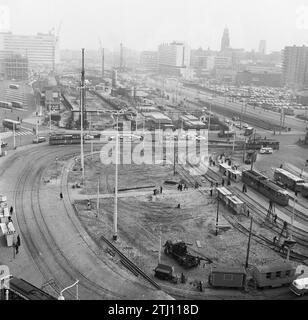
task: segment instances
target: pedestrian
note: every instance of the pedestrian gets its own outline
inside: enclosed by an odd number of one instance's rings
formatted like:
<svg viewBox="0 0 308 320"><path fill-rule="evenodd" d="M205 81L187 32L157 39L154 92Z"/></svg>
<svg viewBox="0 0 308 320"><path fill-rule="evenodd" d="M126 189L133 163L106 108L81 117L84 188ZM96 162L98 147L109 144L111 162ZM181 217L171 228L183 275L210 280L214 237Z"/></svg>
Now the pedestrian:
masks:
<svg viewBox="0 0 308 320"><path fill-rule="evenodd" d="M161 195L163 192L163 188L164 187L160 186L160 191Z"/></svg>
<svg viewBox="0 0 308 320"><path fill-rule="evenodd" d="M213 166L217 165L216 164L214 160L213 162Z"/></svg>
<svg viewBox="0 0 308 320"><path fill-rule="evenodd" d="M283 164L282 165L281 163L280 168L283 168Z"/></svg>
<svg viewBox="0 0 308 320"><path fill-rule="evenodd" d="M247 211L247 217L249 217L250 213L249 208Z"/></svg>
<svg viewBox="0 0 308 320"><path fill-rule="evenodd" d="M177 208L180 209L181 208L180 203L178 203Z"/></svg>
<svg viewBox="0 0 308 320"><path fill-rule="evenodd" d="M216 187L217 189L219 185L217 181L216 183Z"/></svg>
<svg viewBox="0 0 308 320"><path fill-rule="evenodd" d="M92 209L91 208L91 203L89 199L87 203L88 210Z"/></svg>
<svg viewBox="0 0 308 320"><path fill-rule="evenodd" d="M276 223L277 217L278 217L276 213L274 216L274 223Z"/></svg>
<svg viewBox="0 0 308 320"><path fill-rule="evenodd" d="M185 276L182 272L181 275L181 283L183 283L183 285L186 281Z"/></svg>
<svg viewBox="0 0 308 320"><path fill-rule="evenodd" d="M184 186L184 190L188 190L187 184L185 182Z"/></svg>
<svg viewBox="0 0 308 320"><path fill-rule="evenodd" d="M213 181L211 181L211 189L213 186Z"/></svg>
<svg viewBox="0 0 308 320"><path fill-rule="evenodd" d="M277 238L277 236L274 236L273 238L273 242L275 245Z"/></svg>
<svg viewBox="0 0 308 320"><path fill-rule="evenodd" d="M225 181L226 180L222 179L222 186L224 186Z"/></svg>
<svg viewBox="0 0 308 320"><path fill-rule="evenodd" d="M13 207L11 205L10 210L10 215L14 214L13 213Z"/></svg>
<svg viewBox="0 0 308 320"><path fill-rule="evenodd" d="M227 184L229 187L231 185L231 181L232 180L228 179Z"/></svg>
<svg viewBox="0 0 308 320"><path fill-rule="evenodd" d="M199 281L199 283L198 288L201 293L203 290L202 285L202 281Z"/></svg>
<svg viewBox="0 0 308 320"><path fill-rule="evenodd" d="M17 235L17 239L16 243L18 247L22 244L21 243L20 237L21 236Z"/></svg>
<svg viewBox="0 0 308 320"><path fill-rule="evenodd" d="M183 191L183 186L184 185L180 184L180 191Z"/></svg>
<svg viewBox="0 0 308 320"><path fill-rule="evenodd" d="M10 222L12 222L12 219L9 215L8 220Z"/></svg>
<svg viewBox="0 0 308 320"><path fill-rule="evenodd" d="M15 249L15 253L18 254L19 250L19 248L17 244L18 243L14 244Z"/></svg>
<svg viewBox="0 0 308 320"><path fill-rule="evenodd" d="M63 199L63 195L61 191L60 193L60 199L62 200Z"/></svg>
<svg viewBox="0 0 308 320"><path fill-rule="evenodd" d="M210 195L212 198L213 193L213 189L211 187L210 191Z"/></svg>
<svg viewBox="0 0 308 320"><path fill-rule="evenodd" d="M295 197L297 197L298 192L299 191L295 190Z"/></svg>

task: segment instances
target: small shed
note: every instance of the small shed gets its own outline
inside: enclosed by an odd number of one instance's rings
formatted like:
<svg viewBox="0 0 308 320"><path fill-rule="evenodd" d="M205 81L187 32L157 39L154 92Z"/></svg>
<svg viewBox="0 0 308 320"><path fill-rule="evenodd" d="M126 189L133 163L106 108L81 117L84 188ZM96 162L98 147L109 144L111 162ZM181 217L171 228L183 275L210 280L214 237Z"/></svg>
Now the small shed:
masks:
<svg viewBox="0 0 308 320"><path fill-rule="evenodd" d="M226 266L213 266L210 273L209 278L209 284L215 287L241 288L244 286L246 278L246 271L244 267Z"/></svg>
<svg viewBox="0 0 308 320"><path fill-rule="evenodd" d="M258 287L278 287L287 284L291 283L295 278L295 273L296 269L290 263L286 262L281 263L273 264L258 266L253 266L253 276L255 280Z"/></svg>

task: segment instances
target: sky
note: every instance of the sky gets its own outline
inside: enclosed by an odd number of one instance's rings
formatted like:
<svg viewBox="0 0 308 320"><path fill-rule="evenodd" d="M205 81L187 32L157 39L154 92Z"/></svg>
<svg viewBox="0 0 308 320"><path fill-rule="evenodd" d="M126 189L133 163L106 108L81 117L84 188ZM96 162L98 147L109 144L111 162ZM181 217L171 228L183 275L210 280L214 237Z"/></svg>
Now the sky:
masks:
<svg viewBox="0 0 308 320"><path fill-rule="evenodd" d="M53 28L57 31L62 20L60 32L60 49L79 49L83 47L89 50L98 50L100 37L104 47L113 50L118 50L120 41L126 47L140 51L145 50L156 50L160 43L176 40L188 42L191 48L210 48L214 50L220 49L220 43L223 31L226 26L229 30L231 47L257 51L260 39L266 39L268 52L281 50L285 45L308 45L308 0L0 0L0 6L8 6L10 14L10 30L16 34L27 34L46 33Z"/></svg>

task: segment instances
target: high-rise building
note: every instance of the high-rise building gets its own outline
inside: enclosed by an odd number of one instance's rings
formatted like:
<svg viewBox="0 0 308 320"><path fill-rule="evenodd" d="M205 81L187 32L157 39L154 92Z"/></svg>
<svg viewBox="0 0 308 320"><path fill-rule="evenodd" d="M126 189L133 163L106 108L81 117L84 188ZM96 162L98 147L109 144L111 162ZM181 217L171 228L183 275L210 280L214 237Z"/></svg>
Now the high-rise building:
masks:
<svg viewBox="0 0 308 320"><path fill-rule="evenodd" d="M265 55L266 53L266 40L260 40L259 45L259 53Z"/></svg>
<svg viewBox="0 0 308 320"><path fill-rule="evenodd" d="M28 59L26 56L18 54L10 54L5 57L3 62L3 66L4 76L6 79L10 80L14 79L18 81L23 81L28 79Z"/></svg>
<svg viewBox="0 0 308 320"><path fill-rule="evenodd" d="M158 52L156 51L142 51L140 55L140 63L143 68L147 70L151 70L153 71L157 70L158 66Z"/></svg>
<svg viewBox="0 0 308 320"><path fill-rule="evenodd" d="M54 45L55 47L55 35L51 33L45 34L38 33L37 35L16 35L9 32L0 33L0 58L3 62L3 59L7 56L13 53L21 54L27 56L29 65L30 68L35 69L38 67L44 67L51 70L53 68L53 64L56 55Z"/></svg>
<svg viewBox="0 0 308 320"><path fill-rule="evenodd" d="M230 48L230 43L229 32L228 28L225 28L223 34L221 41L221 51L225 51L226 49Z"/></svg>
<svg viewBox="0 0 308 320"><path fill-rule="evenodd" d="M190 63L190 49L186 43L180 42L175 41L169 44L160 44L158 51L158 60L159 68L160 72L171 75L178 76L182 75L189 69Z"/></svg>
<svg viewBox="0 0 308 320"><path fill-rule="evenodd" d="M301 47L297 46L288 46L284 48L283 55L283 74L284 84L290 87L297 88L301 88L308 87L308 47L304 46Z"/></svg>

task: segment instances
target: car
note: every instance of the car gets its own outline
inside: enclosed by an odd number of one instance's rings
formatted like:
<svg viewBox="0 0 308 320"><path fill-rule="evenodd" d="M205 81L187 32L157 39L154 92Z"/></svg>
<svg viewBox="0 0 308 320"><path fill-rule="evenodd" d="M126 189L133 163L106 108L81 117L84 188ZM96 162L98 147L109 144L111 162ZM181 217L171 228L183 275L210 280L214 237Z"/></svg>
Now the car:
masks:
<svg viewBox="0 0 308 320"><path fill-rule="evenodd" d="M269 147L262 147L260 150L260 154L272 154L273 153L273 149Z"/></svg>
<svg viewBox="0 0 308 320"><path fill-rule="evenodd" d="M7 147L8 143L4 142L1 142L1 148Z"/></svg>
<svg viewBox="0 0 308 320"><path fill-rule="evenodd" d="M90 140L94 139L94 136L89 134L86 134L84 137L85 140Z"/></svg>
<svg viewBox="0 0 308 320"><path fill-rule="evenodd" d="M33 139L33 143L39 143L46 142L46 138L41 136L39 137L37 137Z"/></svg>

